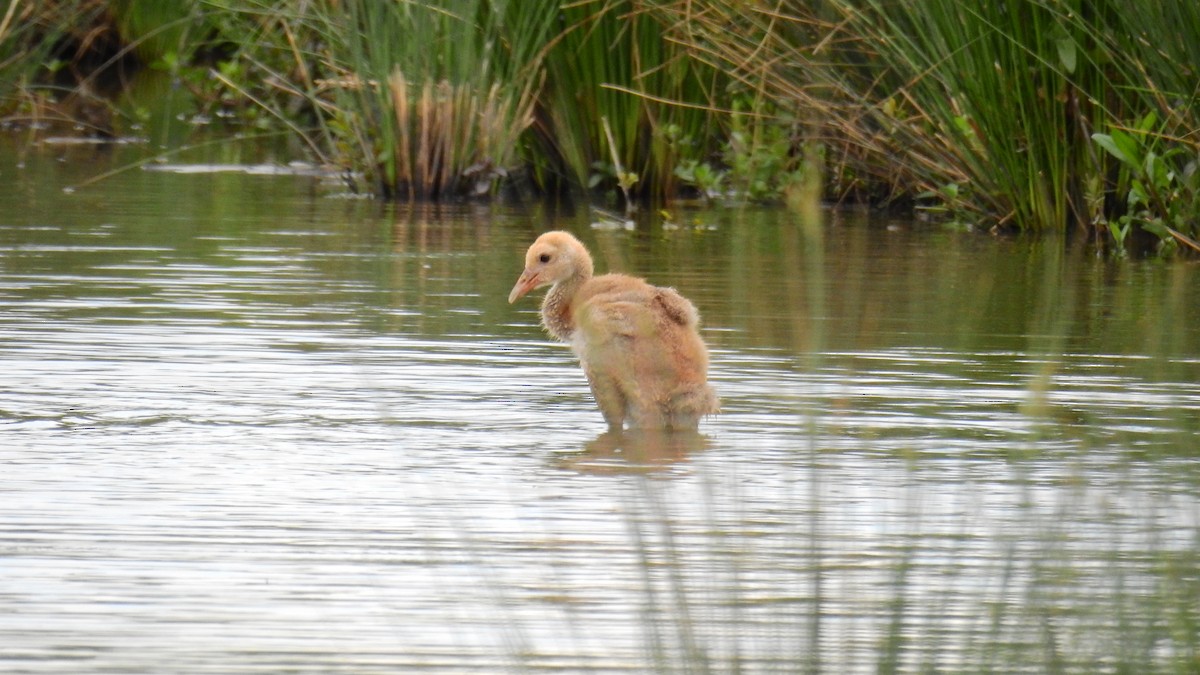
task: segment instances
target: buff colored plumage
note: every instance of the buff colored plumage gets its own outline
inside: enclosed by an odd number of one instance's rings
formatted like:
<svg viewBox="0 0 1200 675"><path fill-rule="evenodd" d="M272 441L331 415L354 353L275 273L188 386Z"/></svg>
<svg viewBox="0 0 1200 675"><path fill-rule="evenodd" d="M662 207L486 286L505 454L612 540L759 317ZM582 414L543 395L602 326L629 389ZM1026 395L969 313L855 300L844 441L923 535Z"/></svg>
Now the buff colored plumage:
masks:
<svg viewBox="0 0 1200 675"><path fill-rule="evenodd" d="M542 324L553 337L570 344L581 363L596 400L610 429L621 429L623 425L639 428L695 429L701 417L719 411L719 398L707 382L708 351L698 332L699 316L693 304L673 289L653 286L638 278L619 274L594 275L592 258L582 243L568 232L556 231L542 234L527 251L524 270L509 296L510 304L537 287L551 286L542 303Z"/></svg>

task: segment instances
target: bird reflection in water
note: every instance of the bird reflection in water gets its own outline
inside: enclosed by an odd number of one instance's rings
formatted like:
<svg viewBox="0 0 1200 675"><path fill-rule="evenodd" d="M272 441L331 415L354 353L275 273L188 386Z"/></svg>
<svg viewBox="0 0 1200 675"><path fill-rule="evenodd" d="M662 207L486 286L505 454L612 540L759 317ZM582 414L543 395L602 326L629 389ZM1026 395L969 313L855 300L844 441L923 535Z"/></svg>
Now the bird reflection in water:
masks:
<svg viewBox="0 0 1200 675"><path fill-rule="evenodd" d="M582 450L563 456L555 462L557 466L583 473L598 474L630 474L659 472L670 468L707 449L711 445L708 437L693 430L634 429L626 430L607 431L585 445Z"/></svg>

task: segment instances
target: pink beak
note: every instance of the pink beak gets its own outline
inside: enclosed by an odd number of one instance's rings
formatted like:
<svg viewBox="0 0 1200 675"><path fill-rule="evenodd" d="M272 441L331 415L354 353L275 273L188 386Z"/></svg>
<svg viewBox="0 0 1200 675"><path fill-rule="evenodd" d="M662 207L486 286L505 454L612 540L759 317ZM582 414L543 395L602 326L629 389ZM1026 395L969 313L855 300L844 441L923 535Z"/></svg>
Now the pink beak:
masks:
<svg viewBox="0 0 1200 675"><path fill-rule="evenodd" d="M508 298L510 304L526 294L537 286L539 281L538 273L530 270L526 269L521 275L512 289Z"/></svg>

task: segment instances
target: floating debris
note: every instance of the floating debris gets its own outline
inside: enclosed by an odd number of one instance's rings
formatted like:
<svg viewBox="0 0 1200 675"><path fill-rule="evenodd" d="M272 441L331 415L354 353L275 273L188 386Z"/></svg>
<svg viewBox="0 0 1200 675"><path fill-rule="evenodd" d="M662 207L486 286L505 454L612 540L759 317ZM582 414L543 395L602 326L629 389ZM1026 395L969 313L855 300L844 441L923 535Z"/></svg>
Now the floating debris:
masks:
<svg viewBox="0 0 1200 675"><path fill-rule="evenodd" d="M292 162L286 165L269 163L257 164L206 164L202 163L192 164L174 163L146 164L142 168L147 171L187 174L238 173L249 175L313 176L324 177L344 174L343 170L326 167L304 162Z"/></svg>
<svg viewBox="0 0 1200 675"><path fill-rule="evenodd" d="M72 145L140 145L149 142L146 138L133 136L121 137L91 136L52 136L40 139L40 143L47 145L67 146Z"/></svg>

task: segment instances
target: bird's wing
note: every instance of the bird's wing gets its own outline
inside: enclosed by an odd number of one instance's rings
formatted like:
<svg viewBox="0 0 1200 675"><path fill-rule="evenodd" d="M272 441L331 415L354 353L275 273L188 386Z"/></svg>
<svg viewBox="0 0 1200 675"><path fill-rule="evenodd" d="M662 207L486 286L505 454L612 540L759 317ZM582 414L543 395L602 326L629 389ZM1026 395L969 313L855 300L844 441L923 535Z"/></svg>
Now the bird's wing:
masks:
<svg viewBox="0 0 1200 675"><path fill-rule="evenodd" d="M654 287L654 292L651 301L651 309L667 320L680 326L691 327L699 324L699 315L694 305L672 288L666 287Z"/></svg>
<svg viewBox="0 0 1200 675"><path fill-rule="evenodd" d="M637 337L653 337L672 332L678 327L693 328L699 324L699 315L694 305L672 288L641 285L640 287L622 288L596 294L588 298L577 307L576 322L588 341L603 342L617 336L632 338Z"/></svg>
<svg viewBox="0 0 1200 675"><path fill-rule="evenodd" d="M655 317L644 302L604 295L593 298L581 305L576 316L577 325L586 341L591 344L604 344L616 338L634 338L656 334Z"/></svg>

